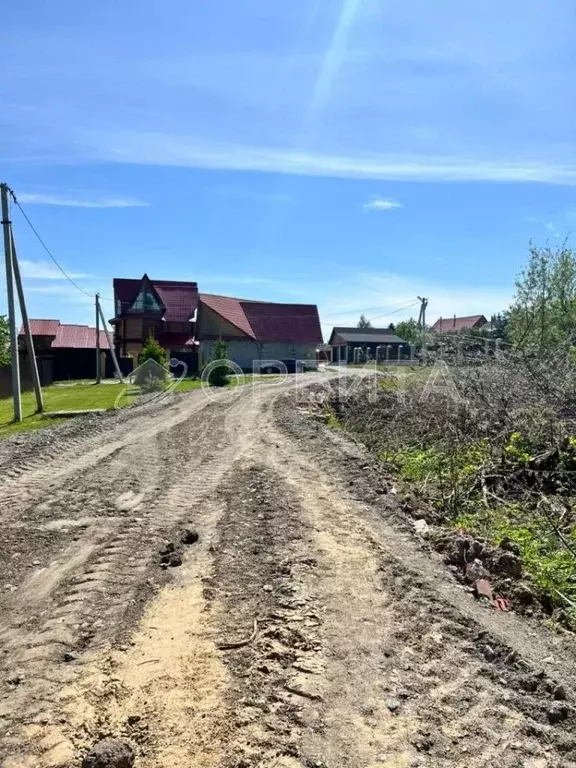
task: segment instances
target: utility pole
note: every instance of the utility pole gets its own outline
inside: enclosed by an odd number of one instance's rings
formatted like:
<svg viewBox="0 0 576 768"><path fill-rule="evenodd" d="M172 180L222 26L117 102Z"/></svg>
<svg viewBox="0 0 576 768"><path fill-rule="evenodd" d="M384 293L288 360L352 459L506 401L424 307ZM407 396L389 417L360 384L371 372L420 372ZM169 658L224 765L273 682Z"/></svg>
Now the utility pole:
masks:
<svg viewBox="0 0 576 768"><path fill-rule="evenodd" d="M43 396L38 370L31 328L28 315L17 255L13 233L11 230L12 260L13 270L17 288L20 308L22 316L27 350L31 371L32 379L34 387L38 413L42 413L44 409Z"/></svg>
<svg viewBox="0 0 576 768"><path fill-rule="evenodd" d="M106 323L99 301L97 301L97 309L103 324L103 329L105 333L108 343L115 368L118 378L121 383L123 382L123 378L113 344L113 340L110 335Z"/></svg>
<svg viewBox="0 0 576 768"><path fill-rule="evenodd" d="M11 358L12 387L14 410L14 420L20 422L22 417L19 366L18 345L14 296L12 244L10 214L9 210L8 187L7 183L0 183L0 191L5 258L7 297L10 334Z"/></svg>
<svg viewBox="0 0 576 768"><path fill-rule="evenodd" d="M418 296L418 298L421 303L420 311L419 315L418 324L421 334L421 342L423 354L424 356L424 351L426 336L426 310L428 303L428 298Z"/></svg>
<svg viewBox="0 0 576 768"><path fill-rule="evenodd" d="M98 292L95 296L96 327L96 383L99 384L101 383L101 360L100 356L101 352L100 347L100 313L99 296Z"/></svg>

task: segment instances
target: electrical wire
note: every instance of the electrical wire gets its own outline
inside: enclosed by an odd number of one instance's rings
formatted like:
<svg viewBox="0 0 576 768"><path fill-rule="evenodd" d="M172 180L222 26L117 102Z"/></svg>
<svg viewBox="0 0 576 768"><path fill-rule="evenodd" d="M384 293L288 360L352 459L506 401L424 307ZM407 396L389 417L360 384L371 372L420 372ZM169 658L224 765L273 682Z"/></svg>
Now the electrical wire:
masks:
<svg viewBox="0 0 576 768"><path fill-rule="evenodd" d="M25 220L32 231L49 257L66 279L78 290L85 295L92 298L93 294L80 287L67 273L54 256L44 241L17 199L13 190L10 190L11 195L16 206L17 206Z"/></svg>
<svg viewBox="0 0 576 768"><path fill-rule="evenodd" d="M358 313L364 313L379 310L385 310L392 309L398 306L404 302L398 302L391 305L382 307L383 306L379 306L367 308L346 310L341 312L334 313L330 313L330 317L336 317L344 315L348 315Z"/></svg>
<svg viewBox="0 0 576 768"><path fill-rule="evenodd" d="M86 296L92 297L94 295L87 291L77 284L67 273L52 253L34 226L18 200L14 192L10 189L12 198L30 228L51 260L66 279L78 290ZM407 308L417 305L420 300L416 300L388 313L369 318L369 321L380 319L397 313ZM106 296L99 296L100 300L110 301L114 302L114 299ZM349 314L355 310L350 310L339 313L335 313L336 315ZM377 309L381 307L372 307L363 311L370 311L370 309ZM398 305L396 304L391 305L392 308ZM286 315L282 317L288 319Z"/></svg>
<svg viewBox="0 0 576 768"><path fill-rule="evenodd" d="M380 319L384 317L388 317L399 312L403 311L403 310L421 303L419 300L416 300L389 313L370 318L368 320L370 323L374 320Z"/></svg>

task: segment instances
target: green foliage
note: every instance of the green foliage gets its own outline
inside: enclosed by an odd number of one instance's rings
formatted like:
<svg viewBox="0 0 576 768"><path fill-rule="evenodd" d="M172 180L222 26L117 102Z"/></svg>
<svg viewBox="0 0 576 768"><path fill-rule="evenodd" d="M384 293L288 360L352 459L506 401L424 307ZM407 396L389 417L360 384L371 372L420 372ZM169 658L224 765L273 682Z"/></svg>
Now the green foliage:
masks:
<svg viewBox="0 0 576 768"><path fill-rule="evenodd" d="M468 337L469 336L484 340L484 339L493 340L499 339L504 340L508 340L508 333L510 313L507 311L492 315L490 321L492 328L489 330L482 327L471 329L466 329L456 334L456 339L459 335Z"/></svg>
<svg viewBox="0 0 576 768"><path fill-rule="evenodd" d="M139 367L135 370L134 383L142 388L142 391L147 393L151 392L160 391L164 388L167 376L167 372L165 368L166 358L166 353L157 340L150 335L139 356Z"/></svg>
<svg viewBox="0 0 576 768"><path fill-rule="evenodd" d="M337 429L341 429L343 426L334 409L329 405L327 405L324 410L325 417L326 423L329 427Z"/></svg>
<svg viewBox="0 0 576 768"><path fill-rule="evenodd" d="M379 389L388 392L397 392L400 386L399 381L397 377L393 375L388 375L379 379L378 385Z"/></svg>
<svg viewBox="0 0 576 768"><path fill-rule="evenodd" d="M534 350L541 354L573 342L576 326L576 253L567 246L539 248L531 246L528 264L516 281L516 295L510 311L508 336L515 345Z"/></svg>
<svg viewBox="0 0 576 768"><path fill-rule="evenodd" d="M361 314L361 315L357 324L357 327L363 329L372 327L371 322L366 318L364 314Z"/></svg>
<svg viewBox="0 0 576 768"><path fill-rule="evenodd" d="M489 441L485 438L477 442L462 445L428 446L411 446L390 455L381 454L380 458L390 463L403 479L411 482L427 484L430 495L434 504L438 509L450 511L457 508L462 498L474 483L480 469L487 460L489 453Z"/></svg>
<svg viewBox="0 0 576 768"><path fill-rule="evenodd" d="M8 319L5 315L0 315L0 367L6 366L10 364L10 352L9 348L10 340L10 335Z"/></svg>
<svg viewBox="0 0 576 768"><path fill-rule="evenodd" d="M454 519L454 525L482 536L492 543L497 544L505 537L518 544L526 573L531 575L538 587L548 594L554 603L559 603L558 591L570 599L576 600L576 559L567 549L560 547L547 517L525 508L518 504L509 504L491 509L479 507L475 512L461 515ZM574 526L568 536L576 544L576 532Z"/></svg>
<svg viewBox="0 0 576 768"><path fill-rule="evenodd" d="M166 352L152 335L150 335L139 356L138 361L140 365L148 360L153 360L161 366L165 366L166 362Z"/></svg>
<svg viewBox="0 0 576 768"><path fill-rule="evenodd" d="M395 454L392 461L405 479L418 481L433 478L444 480L456 473L461 480L475 473L488 457L488 440L485 438L476 443L455 447L442 448L434 446L424 448L416 447L405 449Z"/></svg>
<svg viewBox="0 0 576 768"><path fill-rule="evenodd" d="M395 331L398 336L412 346L421 341L421 337L422 335L417 322L414 318L409 318L411 319L396 323Z"/></svg>
<svg viewBox="0 0 576 768"><path fill-rule="evenodd" d="M228 366L223 362L219 365L215 365L209 373L208 379L211 386L222 387L229 385L230 374ZM223 340L216 340L213 345L212 357L212 361L226 361L228 357L228 346Z"/></svg>
<svg viewBox="0 0 576 768"><path fill-rule="evenodd" d="M510 436L508 443L505 445L503 450L505 459L514 464L521 465L526 465L532 457L532 453L530 443L524 438L520 432L513 432Z"/></svg>

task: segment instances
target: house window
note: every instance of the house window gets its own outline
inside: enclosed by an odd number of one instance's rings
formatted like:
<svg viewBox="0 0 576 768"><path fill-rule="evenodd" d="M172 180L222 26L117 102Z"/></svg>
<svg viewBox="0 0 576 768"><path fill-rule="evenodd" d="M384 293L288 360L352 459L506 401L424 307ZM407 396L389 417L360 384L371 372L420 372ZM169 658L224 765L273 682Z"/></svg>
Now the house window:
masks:
<svg viewBox="0 0 576 768"><path fill-rule="evenodd" d="M144 339L148 339L150 337L156 338L157 334L156 332L157 328L156 322L152 321L153 322L145 321L143 323L143 332L142 334Z"/></svg>
<svg viewBox="0 0 576 768"><path fill-rule="evenodd" d="M143 288L140 292L130 308L130 312L136 312L155 311L160 312L162 308L154 297L153 293L145 288Z"/></svg>

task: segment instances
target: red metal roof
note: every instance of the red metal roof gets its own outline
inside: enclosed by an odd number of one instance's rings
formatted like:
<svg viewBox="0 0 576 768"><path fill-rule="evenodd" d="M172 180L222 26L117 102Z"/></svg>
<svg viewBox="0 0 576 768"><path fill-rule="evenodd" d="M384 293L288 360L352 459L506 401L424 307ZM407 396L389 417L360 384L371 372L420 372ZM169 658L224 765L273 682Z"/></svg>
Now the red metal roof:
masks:
<svg viewBox="0 0 576 768"><path fill-rule="evenodd" d="M51 343L51 348L55 348L96 349L96 328L87 326L70 324L62 324L57 320L37 320L31 319L30 324L33 337L36 336L52 336L54 337ZM108 341L105 333L102 329L100 332L100 347L102 350L109 349ZM22 326L19 335L24 336L24 328ZM50 332L46 331L50 328Z"/></svg>
<svg viewBox="0 0 576 768"><path fill-rule="evenodd" d="M487 321L484 315L474 315L472 316L445 318L439 318L434 324L431 329L434 332L440 333L445 332L456 332L462 330L469 330L478 326L486 323Z"/></svg>
<svg viewBox="0 0 576 768"><path fill-rule="evenodd" d="M58 331L60 324L59 320L45 319L36 319L30 321L32 332L33 335L44 336L51 336L55 337ZM22 327L20 334L24 332Z"/></svg>
<svg viewBox="0 0 576 768"><path fill-rule="evenodd" d="M254 333L245 314L240 300L235 298L201 293L199 299L205 304L218 314L238 328L251 338L255 338Z"/></svg>
<svg viewBox="0 0 576 768"><path fill-rule="evenodd" d="M148 278L150 283L156 291L165 307L164 319L169 322L186 322L193 316L198 304L198 290L196 282L153 280ZM120 302L120 307L116 306L116 317L127 313L131 304L137 296L143 278L139 279L114 278L113 282L114 294L116 305Z"/></svg>
<svg viewBox="0 0 576 768"><path fill-rule="evenodd" d="M199 300L255 340L263 342L298 343L319 343L323 341L318 312L316 305L290 304L256 301L201 293Z"/></svg>

